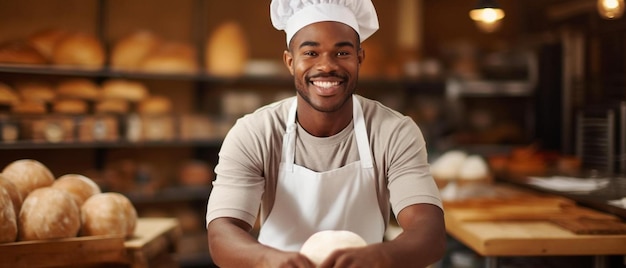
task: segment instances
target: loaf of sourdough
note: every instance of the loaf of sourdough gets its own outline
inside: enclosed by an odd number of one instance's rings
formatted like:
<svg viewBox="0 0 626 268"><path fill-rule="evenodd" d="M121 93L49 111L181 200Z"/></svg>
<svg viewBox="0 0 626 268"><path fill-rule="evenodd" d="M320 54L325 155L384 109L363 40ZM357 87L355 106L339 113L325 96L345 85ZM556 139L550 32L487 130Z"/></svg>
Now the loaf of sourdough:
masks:
<svg viewBox="0 0 626 268"><path fill-rule="evenodd" d="M102 82L102 97L105 99L118 99L136 102L136 101L140 101L148 97L149 91L147 87L143 83L136 81L124 79L110 79Z"/></svg>
<svg viewBox="0 0 626 268"><path fill-rule="evenodd" d="M91 34L74 32L62 37L56 44L52 56L52 61L54 64L78 67L92 69L100 68L104 65L106 57L104 47L101 41Z"/></svg>
<svg viewBox="0 0 626 268"><path fill-rule="evenodd" d="M16 241L18 231L16 215L13 203L8 190L1 185L0 186L0 243L12 242ZM1 177L0 181L2 181Z"/></svg>
<svg viewBox="0 0 626 268"><path fill-rule="evenodd" d="M0 44L0 63L19 64L47 64L46 58L36 49L30 44L21 40L13 40Z"/></svg>
<svg viewBox="0 0 626 268"><path fill-rule="evenodd" d="M19 216L18 225L19 232L17 237L22 241L51 239L76 237L80 229L80 209L69 194L62 190L51 187L42 187L31 192L24 200Z"/></svg>
<svg viewBox="0 0 626 268"><path fill-rule="evenodd" d="M15 88L20 97L24 101L33 101L47 103L51 102L55 99L56 95L55 91L52 85L48 83L43 82L29 81L23 81L15 84Z"/></svg>
<svg viewBox="0 0 626 268"><path fill-rule="evenodd" d="M13 183L9 180L1 173L0 174L0 189L4 189L8 194L11 200L16 216L18 215L22 205L23 199L23 198L14 183Z"/></svg>
<svg viewBox="0 0 626 268"><path fill-rule="evenodd" d="M66 174L56 179L52 185L53 188L59 189L65 191L70 194L79 207L81 207L87 199L96 194L102 193L100 187L90 178L80 174Z"/></svg>
<svg viewBox="0 0 626 268"><path fill-rule="evenodd" d="M1 171L5 178L13 183L20 194L23 200L25 200L29 194L36 189L49 186L53 184L55 178L49 168L37 160L29 159L22 159L11 162Z"/></svg>
<svg viewBox="0 0 626 268"><path fill-rule="evenodd" d="M95 100L99 98L101 93L100 90L100 86L94 82L88 79L84 78L72 78L70 79L63 80L57 84L56 94L60 98L69 98L89 100Z"/></svg>
<svg viewBox="0 0 626 268"><path fill-rule="evenodd" d="M65 30L57 28L45 28L47 29L42 29L33 33L27 37L27 41L35 48L44 56L49 60L51 59L54 51L55 47L59 41L69 34L69 32Z"/></svg>
<svg viewBox="0 0 626 268"><path fill-rule="evenodd" d="M143 59L139 66L139 70L147 72L162 73L189 74L197 72L198 68L198 65L196 57L196 50L190 43L182 42L169 41L163 43Z"/></svg>
<svg viewBox="0 0 626 268"><path fill-rule="evenodd" d="M139 30L130 33L122 37L114 43L111 51L110 62L111 68L115 70L136 71L143 60L159 46L162 41L160 39L157 35L150 31L146 30Z"/></svg>
<svg viewBox="0 0 626 268"><path fill-rule="evenodd" d="M81 206L81 225L80 236L101 235L120 235L126 237L131 237L134 233L137 222L137 212L130 200L122 194L114 192L106 192L93 195Z"/></svg>

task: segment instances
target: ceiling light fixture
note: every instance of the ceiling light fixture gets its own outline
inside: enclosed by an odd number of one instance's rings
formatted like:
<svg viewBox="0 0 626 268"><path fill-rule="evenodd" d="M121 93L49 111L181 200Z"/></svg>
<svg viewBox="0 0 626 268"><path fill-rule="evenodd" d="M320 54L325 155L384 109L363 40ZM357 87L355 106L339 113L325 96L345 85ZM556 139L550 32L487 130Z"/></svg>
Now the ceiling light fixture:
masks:
<svg viewBox="0 0 626 268"><path fill-rule="evenodd" d="M499 28L502 18L504 18L505 14L504 12L494 0L479 0L475 8L470 11L469 14L471 19L474 20L478 27L482 31L490 33L495 31ZM615 1L624 1L622 0L612 0ZM607 1L612 1L610 0L604 0Z"/></svg>
<svg viewBox="0 0 626 268"><path fill-rule="evenodd" d="M601 16L606 19L617 19L621 17L623 15L624 11L624 0L598 0L597 5L598 11Z"/></svg>

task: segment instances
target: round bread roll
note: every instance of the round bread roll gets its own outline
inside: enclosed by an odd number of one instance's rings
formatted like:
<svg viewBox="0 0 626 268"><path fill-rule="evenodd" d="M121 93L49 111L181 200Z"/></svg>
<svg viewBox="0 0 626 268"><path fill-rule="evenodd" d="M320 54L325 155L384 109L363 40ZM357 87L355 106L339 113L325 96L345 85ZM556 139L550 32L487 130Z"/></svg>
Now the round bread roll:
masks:
<svg viewBox="0 0 626 268"><path fill-rule="evenodd" d="M88 79L84 78L74 78L61 81L57 86L56 92L59 98L74 98L88 100L97 100L100 96L100 87L94 82Z"/></svg>
<svg viewBox="0 0 626 268"><path fill-rule="evenodd" d="M9 85L0 82L0 105L13 105L17 104L20 100L19 101L19 97L13 89Z"/></svg>
<svg viewBox="0 0 626 268"><path fill-rule="evenodd" d="M137 213L133 205L127 197L119 193L113 192L107 192L94 195L85 202L81 208L82 225L80 233L81 236L102 235L121 235L125 237L131 237L134 233L137 221Z"/></svg>
<svg viewBox="0 0 626 268"><path fill-rule="evenodd" d="M334 251L338 249L357 247L362 247L367 245L366 241L357 234L346 230L326 230L315 233L308 238L302 246L299 252L309 258L317 267Z"/></svg>
<svg viewBox="0 0 626 268"><path fill-rule="evenodd" d="M101 189L92 179L80 174L65 174L53 182L52 187L63 190L69 193L80 208L84 203L84 202L92 196L101 193Z"/></svg>
<svg viewBox="0 0 626 268"><path fill-rule="evenodd" d="M52 110L56 113L63 114L68 114L75 115L86 114L88 110L88 106L86 102L82 100L76 99L64 99L60 100L56 100L53 104Z"/></svg>
<svg viewBox="0 0 626 268"><path fill-rule="evenodd" d="M121 114L128 113L129 109L129 102L121 99L104 99L102 100L97 102L95 106L95 112L99 114L105 114L109 113L114 114Z"/></svg>
<svg viewBox="0 0 626 268"><path fill-rule="evenodd" d="M110 79L105 81L102 85L102 94L103 98L112 99L119 99L131 101L140 101L148 97L149 93L148 88L144 84L140 82L123 79Z"/></svg>
<svg viewBox="0 0 626 268"><path fill-rule="evenodd" d="M145 58L140 64L140 70L148 72L163 73L179 73L188 74L197 72L196 51L190 44L182 42L175 42L171 41L162 44Z"/></svg>
<svg viewBox="0 0 626 268"><path fill-rule="evenodd" d="M236 21L229 21L219 25L207 40L205 47L205 57L206 71L213 75L229 77L241 75L244 71L249 55L248 42L243 29Z"/></svg>
<svg viewBox="0 0 626 268"><path fill-rule="evenodd" d="M111 51L110 64L112 69L132 71L138 69L143 59L153 51L156 50L161 42L160 38L152 32L147 30L138 30L120 38L114 45Z"/></svg>
<svg viewBox="0 0 626 268"><path fill-rule="evenodd" d="M91 69L101 68L105 62L105 51L103 45L97 38L89 34L81 33L75 32L77 33L70 33L59 40L54 49L52 57L52 62L55 64L81 67Z"/></svg>
<svg viewBox="0 0 626 268"><path fill-rule="evenodd" d="M43 164L37 160L29 159L21 159L12 162L3 169L2 173L4 177L14 184L21 197L25 200L29 193L38 188L45 187L52 185L55 178L50 170Z"/></svg>
<svg viewBox="0 0 626 268"><path fill-rule="evenodd" d="M76 237L80 229L80 209L69 194L62 190L49 187L44 187L35 190L28 195L24 201L19 216L18 224L19 234L19 240L25 241L34 240L52 239Z"/></svg>
<svg viewBox="0 0 626 268"><path fill-rule="evenodd" d="M70 32L60 29L53 28L49 28L32 33L27 39L29 43L33 45L39 52L49 60L51 60L56 44Z"/></svg>
<svg viewBox="0 0 626 268"><path fill-rule="evenodd" d="M152 96L140 102L138 108L138 112L141 114L164 114L172 112L172 106L171 101L167 97L161 96Z"/></svg>
<svg viewBox="0 0 626 268"><path fill-rule="evenodd" d="M475 155L469 155L465 160L459 169L458 175L458 179L463 180L480 180L488 178L490 174L489 168L487 163L481 156Z"/></svg>
<svg viewBox="0 0 626 268"><path fill-rule="evenodd" d="M36 49L31 45L26 42L22 41L9 41L0 45L0 63L21 64L47 64L48 62L44 56Z"/></svg>
<svg viewBox="0 0 626 268"><path fill-rule="evenodd" d="M1 173L0 174L0 189L4 189L9 195L11 199L14 210L16 214L16 216L18 215L22 205L23 199L23 198L14 183L13 183L9 180Z"/></svg>
<svg viewBox="0 0 626 268"><path fill-rule="evenodd" d="M436 182L439 188L445 187L449 181L457 180L459 170L467 157L467 153L459 150L452 150L444 153L432 163L431 167L431 171L432 175Z"/></svg>
<svg viewBox="0 0 626 268"><path fill-rule="evenodd" d="M0 187L0 243L14 242L17 238L18 228L16 215L13 203L8 190L1 186Z"/></svg>
<svg viewBox="0 0 626 268"><path fill-rule="evenodd" d="M54 100L56 96L54 89L49 83L28 81L26 82L22 82L16 83L15 87L18 93L22 100L48 103Z"/></svg>
<svg viewBox="0 0 626 268"><path fill-rule="evenodd" d="M12 106L12 113L23 115L39 115L44 114L48 111L47 110L45 103L38 101L27 100L18 103Z"/></svg>

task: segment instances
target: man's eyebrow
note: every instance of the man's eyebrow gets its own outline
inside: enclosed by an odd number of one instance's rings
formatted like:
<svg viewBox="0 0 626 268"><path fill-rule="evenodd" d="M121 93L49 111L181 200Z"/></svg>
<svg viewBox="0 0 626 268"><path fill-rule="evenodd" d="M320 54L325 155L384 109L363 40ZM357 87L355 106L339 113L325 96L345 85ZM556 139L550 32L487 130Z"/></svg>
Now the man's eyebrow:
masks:
<svg viewBox="0 0 626 268"><path fill-rule="evenodd" d="M320 45L320 43L319 42L311 41L304 41L304 42L300 44L299 48L306 47L304 46L309 46L316 47ZM354 48L355 46L352 42L346 41L342 42L339 42L335 44L335 47L344 47L346 46Z"/></svg>
<svg viewBox="0 0 626 268"><path fill-rule="evenodd" d="M299 48L301 48L307 46L311 46L316 47L320 45L318 42L310 41L304 41L304 42L300 44Z"/></svg>

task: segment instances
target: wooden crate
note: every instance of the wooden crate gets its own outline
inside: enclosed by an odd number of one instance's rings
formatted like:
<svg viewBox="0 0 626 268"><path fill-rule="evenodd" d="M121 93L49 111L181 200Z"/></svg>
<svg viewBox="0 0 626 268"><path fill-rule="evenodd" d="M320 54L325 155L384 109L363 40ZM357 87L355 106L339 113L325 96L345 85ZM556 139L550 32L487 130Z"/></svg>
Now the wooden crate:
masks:
<svg viewBox="0 0 626 268"><path fill-rule="evenodd" d="M108 263L129 266L134 268L147 267L151 259L158 257L164 253L171 253L176 251L178 241L182 235L182 231L177 220L169 218L140 218L137 223L137 227L134 236L128 239L118 236L93 236L41 241L28 241L0 244L0 267L14 268L25 267L77 267Z"/></svg>

